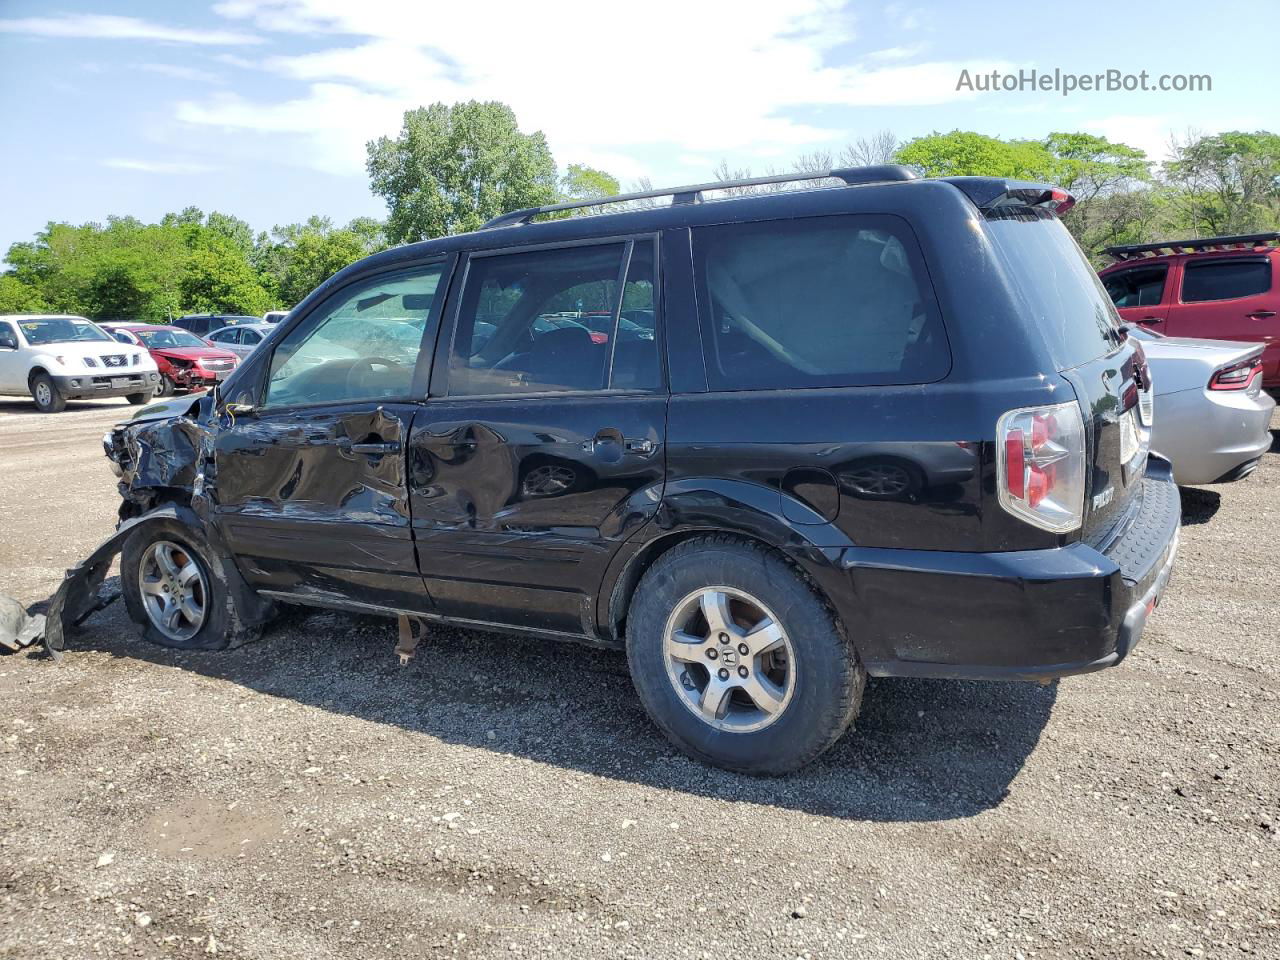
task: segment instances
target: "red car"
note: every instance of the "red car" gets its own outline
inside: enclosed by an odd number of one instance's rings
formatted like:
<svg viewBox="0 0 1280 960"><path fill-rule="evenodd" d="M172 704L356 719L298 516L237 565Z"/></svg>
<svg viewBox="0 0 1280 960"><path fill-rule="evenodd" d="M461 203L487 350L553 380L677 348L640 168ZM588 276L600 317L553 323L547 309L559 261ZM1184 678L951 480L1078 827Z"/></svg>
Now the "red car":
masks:
<svg viewBox="0 0 1280 960"><path fill-rule="evenodd" d="M239 359L234 353L214 346L197 336L183 329L171 326L137 323L102 324L113 337L120 341L143 346L149 351L161 374L158 396L169 396L177 390L199 390L225 379L237 366Z"/></svg>
<svg viewBox="0 0 1280 960"><path fill-rule="evenodd" d="M1263 386L1270 391L1280 391L1280 232L1110 247L1103 251L1118 261L1099 274L1122 319L1171 336L1263 343Z"/></svg>

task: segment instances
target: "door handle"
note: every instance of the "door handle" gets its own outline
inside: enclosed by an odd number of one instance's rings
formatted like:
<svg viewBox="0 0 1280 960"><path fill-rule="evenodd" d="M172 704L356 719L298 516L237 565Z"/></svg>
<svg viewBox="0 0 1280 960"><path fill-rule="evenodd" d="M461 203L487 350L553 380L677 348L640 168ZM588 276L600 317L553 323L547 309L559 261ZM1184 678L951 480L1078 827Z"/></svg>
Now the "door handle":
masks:
<svg viewBox="0 0 1280 960"><path fill-rule="evenodd" d="M378 456L397 452L401 449L399 442L391 442L347 443L341 445L346 449L355 454Z"/></svg>
<svg viewBox="0 0 1280 960"><path fill-rule="evenodd" d="M1156 316L1143 317L1139 322L1151 324L1156 324L1164 322L1163 318Z"/></svg>
<svg viewBox="0 0 1280 960"><path fill-rule="evenodd" d="M1252 319L1267 319L1276 316L1276 311L1270 310L1260 310L1249 314L1246 316Z"/></svg>
<svg viewBox="0 0 1280 960"><path fill-rule="evenodd" d="M647 455L653 453L655 446L654 442L647 438L628 438L624 440L624 449L628 452L643 455Z"/></svg>

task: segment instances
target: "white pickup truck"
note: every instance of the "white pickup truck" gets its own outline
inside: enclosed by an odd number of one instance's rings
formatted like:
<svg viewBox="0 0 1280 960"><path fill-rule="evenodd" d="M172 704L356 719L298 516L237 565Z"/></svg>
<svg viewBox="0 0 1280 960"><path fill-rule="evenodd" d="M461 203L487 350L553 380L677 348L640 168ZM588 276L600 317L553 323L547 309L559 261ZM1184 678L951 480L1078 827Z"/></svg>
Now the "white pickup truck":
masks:
<svg viewBox="0 0 1280 960"><path fill-rule="evenodd" d="M0 395L31 396L41 412L61 412L69 399L124 396L131 404L140 405L151 399L159 384L159 374L155 363L147 350L119 343L94 323L82 317L65 315L0 315Z"/></svg>

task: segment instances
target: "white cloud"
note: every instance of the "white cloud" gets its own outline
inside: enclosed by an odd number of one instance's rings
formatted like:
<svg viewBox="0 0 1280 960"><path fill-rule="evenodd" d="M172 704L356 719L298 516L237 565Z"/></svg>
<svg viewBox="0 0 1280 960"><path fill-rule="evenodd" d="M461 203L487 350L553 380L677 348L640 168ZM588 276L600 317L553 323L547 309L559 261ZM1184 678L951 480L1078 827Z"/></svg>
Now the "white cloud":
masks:
<svg viewBox="0 0 1280 960"><path fill-rule="evenodd" d="M102 39L137 39L201 45L241 45L262 43L262 39L254 35L237 31L192 29L167 26L132 17L80 14L57 17L35 17L0 20L0 32L4 32L54 37Z"/></svg>
<svg viewBox="0 0 1280 960"><path fill-rule="evenodd" d="M1083 124L1086 130L1112 141L1139 148L1146 152L1148 158L1160 163L1169 158L1170 144L1178 120L1168 115L1153 114L1149 115L1113 115Z"/></svg>
<svg viewBox="0 0 1280 960"><path fill-rule="evenodd" d="M854 37L853 20L839 0L803 0L755 7L745 16L739 3L653 0L636 16L586 0L571 0L553 18L537 3L406 5L384 0L226 0L214 9L262 29L349 36L356 40L311 53L266 58L263 68L309 85L305 93L287 100L220 96L182 103L180 120L228 129L294 132L307 140L295 157L326 171L353 174L363 171L365 141L398 131L404 110L438 101L498 99L511 105L525 130L543 130L562 165L607 156L623 157L641 147L681 154L711 154L747 164L820 146L838 147L849 133L795 117L806 108L943 104L972 96L954 89L960 69L987 70L1009 67L996 62L830 66L823 54ZM638 165L614 164L624 179ZM656 59L669 68L649 69Z"/></svg>
<svg viewBox="0 0 1280 960"><path fill-rule="evenodd" d="M215 167L200 163L175 161L155 161L124 158L110 158L102 161L102 165L116 169L158 174L185 174L206 173L214 171Z"/></svg>
<svg viewBox="0 0 1280 960"><path fill-rule="evenodd" d="M926 46L923 42L910 45L898 46L873 51L864 55L864 59L878 62L903 60L913 58L922 53Z"/></svg>
<svg viewBox="0 0 1280 960"><path fill-rule="evenodd" d="M225 82L224 78L213 72L196 68L162 63L144 63L137 66L138 70L182 80L187 80L200 83L212 84Z"/></svg>

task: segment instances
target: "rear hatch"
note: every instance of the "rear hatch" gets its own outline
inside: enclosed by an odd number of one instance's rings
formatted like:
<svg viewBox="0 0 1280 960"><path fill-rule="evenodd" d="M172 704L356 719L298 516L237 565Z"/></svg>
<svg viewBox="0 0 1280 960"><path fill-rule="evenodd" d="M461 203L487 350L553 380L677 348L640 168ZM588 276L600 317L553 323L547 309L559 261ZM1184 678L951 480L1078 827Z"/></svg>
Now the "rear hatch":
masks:
<svg viewBox="0 0 1280 960"><path fill-rule="evenodd" d="M1082 539L1095 545L1108 541L1135 507L1145 469L1153 408L1149 374L1140 344L1120 331L1120 319L1091 266L1050 205L1000 204L984 209L986 230L1024 302L1025 316L1040 330L1059 373L1070 383L1080 404L1085 428L1086 460Z"/></svg>

